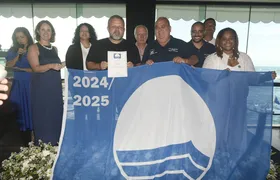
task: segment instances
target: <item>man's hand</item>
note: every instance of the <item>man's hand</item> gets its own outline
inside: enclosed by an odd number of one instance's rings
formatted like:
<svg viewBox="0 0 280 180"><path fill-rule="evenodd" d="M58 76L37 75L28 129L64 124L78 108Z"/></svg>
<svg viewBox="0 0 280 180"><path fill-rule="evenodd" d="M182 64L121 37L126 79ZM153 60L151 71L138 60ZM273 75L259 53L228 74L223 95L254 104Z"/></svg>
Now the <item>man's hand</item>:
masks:
<svg viewBox="0 0 280 180"><path fill-rule="evenodd" d="M173 62L178 63L186 63L186 61L182 58L178 56L173 58Z"/></svg>
<svg viewBox="0 0 280 180"><path fill-rule="evenodd" d="M149 60L146 61L146 64L150 65L154 64L154 61L149 59Z"/></svg>
<svg viewBox="0 0 280 180"><path fill-rule="evenodd" d="M128 62L127 63L127 67L129 68L134 67L134 64L130 61Z"/></svg>
<svg viewBox="0 0 280 180"><path fill-rule="evenodd" d="M107 69L108 67L108 63L106 61L102 61L100 64L100 69L103 70Z"/></svg>
<svg viewBox="0 0 280 180"><path fill-rule="evenodd" d="M272 77L273 81L277 76L277 74L274 70L272 73Z"/></svg>

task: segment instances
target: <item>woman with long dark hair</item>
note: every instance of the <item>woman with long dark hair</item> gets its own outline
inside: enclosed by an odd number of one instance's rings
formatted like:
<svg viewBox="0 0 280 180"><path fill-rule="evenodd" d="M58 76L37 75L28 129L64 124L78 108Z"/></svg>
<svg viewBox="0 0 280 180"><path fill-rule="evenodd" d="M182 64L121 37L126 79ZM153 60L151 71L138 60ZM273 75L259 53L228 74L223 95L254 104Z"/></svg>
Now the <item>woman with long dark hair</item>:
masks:
<svg viewBox="0 0 280 180"><path fill-rule="evenodd" d="M32 118L31 114L30 93L30 85L31 73L32 71L29 63L27 59L27 51L29 46L33 44L33 40L29 32L25 27L19 27L14 30L12 37L13 44L11 48L10 48L6 57L7 62L6 63L7 67L13 68L14 72L14 76L13 80L10 94L9 99L14 105L17 116L17 122L19 123L20 129L23 133L22 136L26 146L30 140L31 142L31 132L33 129Z"/></svg>
<svg viewBox="0 0 280 180"><path fill-rule="evenodd" d="M90 24L86 23L82 23L76 28L74 36L72 43L73 43L68 49L66 55L66 67L69 68L73 69L86 70L86 60L87 56L92 44L97 40L97 36L96 35L95 30Z"/></svg>

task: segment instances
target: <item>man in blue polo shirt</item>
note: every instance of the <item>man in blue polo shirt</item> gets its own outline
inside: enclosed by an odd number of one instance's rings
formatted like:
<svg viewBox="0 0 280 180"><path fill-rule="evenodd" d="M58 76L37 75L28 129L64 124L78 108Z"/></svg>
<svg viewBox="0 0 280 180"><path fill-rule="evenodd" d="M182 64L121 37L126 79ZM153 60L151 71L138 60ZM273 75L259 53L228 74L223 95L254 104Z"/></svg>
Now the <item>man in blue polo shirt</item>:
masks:
<svg viewBox="0 0 280 180"><path fill-rule="evenodd" d="M160 62L173 61L177 63L185 63L191 65L197 64L198 60L197 56L196 55L192 55L188 49L188 44L185 42L179 39L174 38L170 35L171 29L171 27L168 19L164 17L159 17L156 22L155 26L156 36L156 40L151 43L149 43L145 50L143 57L142 63L144 64L145 63L151 65L156 62Z"/></svg>
<svg viewBox="0 0 280 180"><path fill-rule="evenodd" d="M192 25L191 30L191 37L192 37L191 41L188 42L188 49L192 55L196 55L198 57L199 61L193 66L198 67L202 67L205 59L206 59L207 56L215 52L216 52L215 46L203 40L205 28L204 30L204 24L200 22L196 22Z"/></svg>

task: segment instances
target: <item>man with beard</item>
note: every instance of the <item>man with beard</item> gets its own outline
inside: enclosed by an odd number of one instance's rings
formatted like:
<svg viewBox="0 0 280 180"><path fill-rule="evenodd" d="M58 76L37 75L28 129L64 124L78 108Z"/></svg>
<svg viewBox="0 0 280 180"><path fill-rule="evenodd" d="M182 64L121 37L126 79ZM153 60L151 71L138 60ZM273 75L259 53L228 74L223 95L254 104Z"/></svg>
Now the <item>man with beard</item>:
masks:
<svg viewBox="0 0 280 180"><path fill-rule="evenodd" d="M196 22L192 25L191 30L191 35L192 39L188 44L188 49L190 50L191 54L193 54L197 56L199 60L197 64L193 65L196 67L202 67L204 62L204 61L208 55L213 53L217 50L215 50L215 46L203 40L204 34L204 24L200 22Z"/></svg>
<svg viewBox="0 0 280 180"><path fill-rule="evenodd" d="M216 22L213 18L209 18L204 21L205 33L204 40L214 45L215 47L215 41L216 41L214 37L213 37L216 27Z"/></svg>
<svg viewBox="0 0 280 180"><path fill-rule="evenodd" d="M140 64L140 58L137 47L133 44L128 43L123 37L125 29L124 21L122 17L118 15L114 15L109 18L107 30L108 30L110 37L108 38L102 39L98 41L94 44L92 46L87 57L87 69L92 70L104 70L108 68L108 56L107 58L108 51L126 51L127 53L127 67L132 67Z"/></svg>
<svg viewBox="0 0 280 180"><path fill-rule="evenodd" d="M142 61L142 63L145 63L151 65L155 62L160 62L173 61L176 63L185 63L191 65L195 65L198 61L198 59L196 55L192 55L187 47L188 47L188 45L185 41L178 39L175 38L170 35L171 29L171 27L169 21L166 17L159 17L156 22L155 26L156 36L156 40L151 43L149 43L145 50Z"/></svg>

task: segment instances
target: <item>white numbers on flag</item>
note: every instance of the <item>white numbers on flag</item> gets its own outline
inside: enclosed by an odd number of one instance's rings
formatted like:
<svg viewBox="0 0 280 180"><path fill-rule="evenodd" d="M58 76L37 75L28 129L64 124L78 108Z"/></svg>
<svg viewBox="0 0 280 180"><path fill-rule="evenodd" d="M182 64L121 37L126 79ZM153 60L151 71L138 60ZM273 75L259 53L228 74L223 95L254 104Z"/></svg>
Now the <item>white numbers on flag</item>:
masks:
<svg viewBox="0 0 280 180"><path fill-rule="evenodd" d="M98 77L91 77L93 78L85 77L87 76L81 78L80 76L74 76L73 79L74 81L73 86L75 87L92 88L98 88L102 87L107 88L109 84L107 80L107 77L102 77L100 81Z"/></svg>
<svg viewBox="0 0 280 180"><path fill-rule="evenodd" d="M73 97L74 99L73 105L76 106L83 106L87 107L91 106L93 107L104 106L108 106L109 104L109 97L108 95L100 96L102 97L96 96L91 97L89 96L85 96L81 97L80 95L76 95Z"/></svg>

